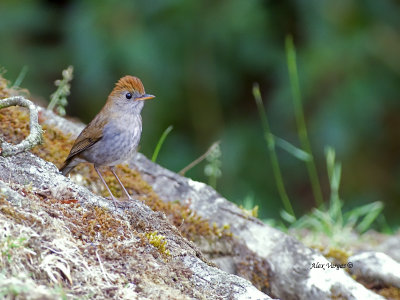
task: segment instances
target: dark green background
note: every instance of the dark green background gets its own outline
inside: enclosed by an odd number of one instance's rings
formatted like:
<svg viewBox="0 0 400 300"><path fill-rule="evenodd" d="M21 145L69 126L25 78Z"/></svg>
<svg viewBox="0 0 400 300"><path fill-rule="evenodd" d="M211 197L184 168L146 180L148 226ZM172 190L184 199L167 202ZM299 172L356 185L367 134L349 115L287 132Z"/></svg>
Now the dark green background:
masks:
<svg viewBox="0 0 400 300"><path fill-rule="evenodd" d="M45 102L54 90L53 80L60 78L61 70L72 64L75 69L67 112L87 122L98 112L117 79L128 73L142 78L147 92L157 95L156 100L148 102L144 110L144 130L140 151L150 157L163 130L170 125L174 126L159 155L158 162L171 170L178 171L204 152L215 141L221 139L222 159L222 175L216 190L229 199L241 204L246 197L252 197L260 207L261 218L277 217L282 206L277 193L255 104L251 92L252 82L259 81L274 134L298 145L284 46L285 35L292 34L298 51L298 66L310 139L316 156L318 170L326 199L329 193L325 167L324 148L329 144L337 150L337 158L343 163L342 194L347 208L377 200L385 202L385 213L394 225L399 223L400 163L400 1L378 1L374 0L254 1L250 0L212 1L165 0L141 1L0 1L0 65L7 70L6 77L13 82L25 65L30 69L22 85L30 90L33 98L44 97ZM279 156L288 193L298 214L306 213L314 204L304 164L279 149ZM196 180L206 181L203 163L186 174Z"/></svg>

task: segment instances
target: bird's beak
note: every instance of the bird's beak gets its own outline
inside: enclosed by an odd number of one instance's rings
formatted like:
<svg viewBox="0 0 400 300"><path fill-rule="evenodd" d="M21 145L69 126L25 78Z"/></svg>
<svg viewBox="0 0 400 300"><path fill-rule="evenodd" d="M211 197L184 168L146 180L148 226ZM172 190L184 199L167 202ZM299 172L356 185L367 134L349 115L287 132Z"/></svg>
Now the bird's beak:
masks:
<svg viewBox="0 0 400 300"><path fill-rule="evenodd" d="M144 94L139 97L134 100L141 100L139 101L146 100L147 100L155 98L155 96L153 95L148 94Z"/></svg>

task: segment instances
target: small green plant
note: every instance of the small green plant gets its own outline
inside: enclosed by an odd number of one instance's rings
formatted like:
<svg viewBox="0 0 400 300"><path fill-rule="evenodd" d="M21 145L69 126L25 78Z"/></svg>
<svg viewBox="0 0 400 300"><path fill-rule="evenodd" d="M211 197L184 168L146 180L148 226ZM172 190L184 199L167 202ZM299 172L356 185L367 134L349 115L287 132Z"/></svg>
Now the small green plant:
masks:
<svg viewBox="0 0 400 300"><path fill-rule="evenodd" d="M19 249L25 247L25 246L27 239L26 237L22 237L16 238L9 236L7 236L0 244L1 256L6 256L8 261L10 262L12 261L12 257L15 249Z"/></svg>
<svg viewBox="0 0 400 300"><path fill-rule="evenodd" d="M157 231L153 231L155 232L150 232L145 235L148 240L150 244L157 248L161 253L167 256L169 256L171 255L169 250L167 249L166 248L167 242L164 235L159 235Z"/></svg>
<svg viewBox="0 0 400 300"><path fill-rule="evenodd" d="M156 146L152 156L152 161L155 162L156 162L159 152L166 138L171 131L172 131L173 127L172 125L171 125L167 127L162 134Z"/></svg>
<svg viewBox="0 0 400 300"><path fill-rule="evenodd" d="M289 35L286 40L286 47L287 61L291 85L294 108L297 125L299 139L302 147L301 149L280 138L273 135L266 115L260 91L258 84L254 84L253 89L253 95L255 99L259 113L264 132L264 137L267 143L269 153L273 171L278 191L286 212L286 217L295 220L295 214L284 185L275 147L278 146L295 157L305 162L308 172L315 200L317 206L322 205L323 201L321 189L311 148L307 132L299 85L296 61L296 54L292 39Z"/></svg>
<svg viewBox="0 0 400 300"><path fill-rule="evenodd" d="M73 78L73 68L74 67L70 66L68 68L62 71L62 73L63 79L54 81L56 86L57 86L57 90L50 96L50 102L47 108L48 110L52 110L56 107L56 111L59 115L64 116L66 113L65 108L68 104L67 97L70 93L70 82Z"/></svg>
<svg viewBox="0 0 400 300"><path fill-rule="evenodd" d="M325 152L327 169L330 187L330 201L328 207L315 208L311 213L306 215L295 221L291 220L283 213L282 216L287 222L291 223L290 228L295 229L307 229L316 234L322 233L330 238L330 243L334 245L341 245L348 241L351 236L354 232L361 234L367 231L383 210L383 204L378 201L357 207L345 213L342 212L343 202L340 198L339 193L341 174L341 164L335 161L335 152L333 148L327 147Z"/></svg>
<svg viewBox="0 0 400 300"><path fill-rule="evenodd" d="M27 286L20 281L18 280L10 280L10 278L4 273L0 273L0 298L3 299L17 299L19 295L27 293L29 290L28 286Z"/></svg>
<svg viewBox="0 0 400 300"><path fill-rule="evenodd" d="M60 299L65 300L69 299L68 298L66 292L63 287L62 284L59 284L55 286L52 292L54 294L60 297Z"/></svg>
<svg viewBox="0 0 400 300"><path fill-rule="evenodd" d="M249 194L244 198L243 203L238 207L240 208L244 211L246 215L251 216L257 218L258 216L259 206L255 204L254 194Z"/></svg>
<svg viewBox="0 0 400 300"><path fill-rule="evenodd" d="M213 147L206 157L207 163L205 167L204 168L204 172L207 177L208 175L209 181L209 185L216 189L217 183L217 178L221 176L222 175L221 168L221 164L222 164L220 159L222 154L220 149L219 144L219 143L214 145L216 146L214 147Z"/></svg>
<svg viewBox="0 0 400 300"><path fill-rule="evenodd" d="M384 218L381 214L384 205L379 201L357 207L345 213L342 211L343 203L339 195L339 191L341 176L341 164L335 161L335 150L330 147L326 147L326 164L330 187L330 195L328 208L324 206L320 183L318 177L317 171L308 136L303 109L299 84L296 61L296 54L292 37L288 36L286 39L286 47L287 61L298 133L301 149L280 138L273 135L270 128L263 104L260 91L256 83L253 88L253 94L256 102L264 132L264 137L267 143L270 158L275 179L279 194L283 203L284 209L281 213L281 218L289 224L291 229L308 229L315 233L322 233L331 238L332 242L338 244L349 238L349 235L357 232L361 234L368 230L371 226L379 217ZM316 208L309 214L297 219L296 218L284 185L277 155L275 150L276 146L281 148L300 160L305 162L307 169L316 204ZM287 230L285 223L281 222L273 222L277 226ZM264 220L269 223L272 221Z"/></svg>

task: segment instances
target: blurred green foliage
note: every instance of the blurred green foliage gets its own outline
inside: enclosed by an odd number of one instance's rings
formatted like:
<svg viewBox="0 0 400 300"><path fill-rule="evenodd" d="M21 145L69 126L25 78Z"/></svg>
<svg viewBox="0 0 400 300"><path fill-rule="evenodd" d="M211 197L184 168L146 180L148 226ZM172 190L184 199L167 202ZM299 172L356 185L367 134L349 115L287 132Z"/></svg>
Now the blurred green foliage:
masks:
<svg viewBox="0 0 400 300"><path fill-rule="evenodd" d="M292 33L297 50L297 60L307 125L325 198L329 196L329 183L324 163L324 147L329 144L336 149L336 155L342 163L342 196L348 208L380 199L385 205L385 213L393 223L399 223L400 167L400 5L398 1L347 0L275 1L248 0L194 1L175 0L133 1L22 1L0 0L0 65L8 71L5 77L14 82L25 65L30 69L21 85L30 90L33 97L48 96L54 91L53 82L68 65L75 66L67 112L87 122L98 112L117 79L126 74L136 75L142 79L147 92L154 94L158 97L146 105L143 116L144 124L141 152L150 157L163 130L173 124L174 129L165 141L156 161L177 172L203 153L216 140L221 140L221 176L218 180L218 191L231 200L240 203L250 196L260 208L259 213L261 218L278 216L281 208L255 103L252 97L252 84L259 81L272 131L295 145L299 145L290 92L290 84L285 57L284 40L287 34ZM287 190L297 213L309 211L314 203L305 165L283 151L277 150ZM202 163L185 174L197 180L207 181Z"/></svg>

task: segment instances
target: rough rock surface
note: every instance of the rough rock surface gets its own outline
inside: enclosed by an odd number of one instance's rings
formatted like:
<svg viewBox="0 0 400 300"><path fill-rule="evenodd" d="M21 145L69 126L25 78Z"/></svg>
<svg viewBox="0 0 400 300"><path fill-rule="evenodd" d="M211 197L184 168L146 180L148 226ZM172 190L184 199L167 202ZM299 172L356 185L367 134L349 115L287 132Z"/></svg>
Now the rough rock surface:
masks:
<svg viewBox="0 0 400 300"><path fill-rule="evenodd" d="M400 288L400 264L387 255L381 252L364 252L357 254L350 257L349 260L353 262L354 266L351 270L351 273L364 280L368 282L378 282L382 283L386 285L393 286Z"/></svg>
<svg viewBox="0 0 400 300"><path fill-rule="evenodd" d="M399 263L400 263L400 233L397 234L386 239L378 246L376 250L384 253L388 255L394 259Z"/></svg>
<svg viewBox="0 0 400 300"><path fill-rule="evenodd" d="M13 203L16 214L40 215L41 222L21 222L33 230L30 245L43 252L40 257L25 253L29 259L40 262L49 257L57 262L46 269L46 264L39 264L49 279L69 281L71 286L68 292L86 296L89 292L73 280L83 268L75 261L81 261L97 276L88 276L101 290L96 296L116 296L128 298L163 298L170 297L174 299L270 299L266 294L283 299L384 299L353 280L340 266L334 266L320 253L305 246L290 236L262 223L222 197L207 185L182 177L151 162L141 154L137 154L129 163L130 167L138 170L141 175L164 201L179 201L210 222L220 227L228 227L232 234L232 238L214 242L199 239L196 245L182 237L177 229L168 222L163 213L154 212L138 200L124 208L114 209L107 200L92 193L86 188L75 183L59 174L55 166L29 153L24 153L7 159L0 157L0 199L4 197ZM100 242L106 240L107 230L96 230L95 243L91 246L86 237L94 228L89 227L89 232L81 232L77 241L74 228L81 224L72 224L62 205L79 200L80 207L70 209L86 223L85 217L96 212L113 224L115 215L119 218L112 235L107 240L112 239L117 248L103 249ZM64 120L41 108L41 114L46 123L74 136L82 130L83 125ZM52 228L52 232L60 231L59 242L62 236L68 236L68 243L54 242L50 239L38 242L40 238L41 223L52 224L59 220L66 223L62 226ZM159 234L165 239L169 255L159 243L158 248L149 244L145 238L148 232ZM224 270L250 280L262 293L246 280L226 273L209 264L207 258L211 259ZM123 241L115 237L120 231L132 233L131 239ZM68 248L67 252L81 260L66 259L61 248ZM14 213L4 202L2 211ZM124 278L119 278L116 269L126 273ZM16 228L21 224L12 224L11 228ZM7 219L2 223L9 224L11 220ZM114 254L115 249L124 250ZM80 246L65 246L75 243ZM101 227L104 223L93 223ZM99 212L98 207L107 210Z"/></svg>
<svg viewBox="0 0 400 300"><path fill-rule="evenodd" d="M162 213L154 212L139 201L134 201L124 208L114 209L107 200L93 194L84 187L78 185L60 174L54 165L41 159L30 153L22 153L8 158L0 157L0 196L13 204L14 208L8 207L6 202L2 202L1 211L13 211L0 219L3 227L12 228L2 238L11 238L14 231L25 231L30 242L29 248L36 247L29 257L39 265L33 267L47 274L49 281L66 278L72 286L71 290L82 289L80 282L76 280L78 268L85 266L93 273L102 274L103 289L115 290L112 295L129 299L131 297L188 299L271 299L258 290L248 281L237 276L228 274L209 264L194 244L182 237L176 228L168 223ZM58 222L66 217L53 210L57 205L56 203L42 203L35 201L34 195L46 195L46 199L56 199L60 201L71 199L78 200L81 205L78 210L88 213L96 207L105 208L120 217L128 226L141 225L146 231L156 232L162 235L167 243L169 254L164 257L144 246L138 245L139 232L132 231L132 247L137 246L137 251L126 257L113 257L114 265L100 259L96 264L84 257L84 252L88 249L81 244L81 252L77 248L80 242L66 230L62 230L64 226L72 228L70 223L56 228L63 231L58 240L39 240L44 235L51 236L52 227L45 227L45 223ZM123 280L116 270L124 266L132 277L131 281L124 282L124 288L117 289L119 279ZM24 214L39 215L36 222L18 224L19 220L11 217ZM79 259L81 266L68 259L62 251L66 249ZM98 296L111 296L105 292L91 291ZM100 252L102 244L92 245ZM113 255L104 251L101 256ZM28 219L25 215L19 219ZM129 265L135 266L130 270ZM39 222L43 225L38 227Z"/></svg>
<svg viewBox="0 0 400 300"><path fill-rule="evenodd" d="M209 186L178 175L153 163L139 153L130 163L130 166L139 170L143 177L164 200L171 201L180 201L187 204L199 214L220 226L228 224L235 240L236 251L227 247L226 253L220 252L210 256L216 263L220 263L220 267L231 272L236 270L243 264L252 264L256 261L257 266L264 266L265 274L259 274L268 280L271 295L284 299L329 299L339 296L349 299L383 299L382 297L370 291L355 281L342 269L331 266L329 261L317 251L306 247L293 238L261 222L257 219L247 215L238 207L222 197ZM253 257L247 256L253 252Z"/></svg>

